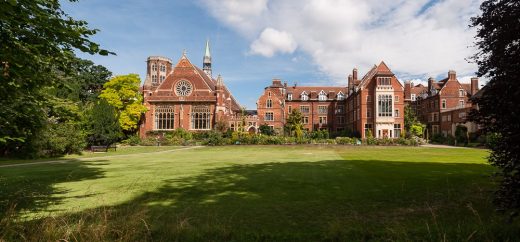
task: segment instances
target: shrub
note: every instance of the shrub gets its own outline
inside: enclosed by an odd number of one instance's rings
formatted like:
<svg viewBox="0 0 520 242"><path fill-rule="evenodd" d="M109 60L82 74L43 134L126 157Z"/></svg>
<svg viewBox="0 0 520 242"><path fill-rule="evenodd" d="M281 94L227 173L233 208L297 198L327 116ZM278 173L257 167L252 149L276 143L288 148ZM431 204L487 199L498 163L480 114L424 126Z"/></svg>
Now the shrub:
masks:
<svg viewBox="0 0 520 242"><path fill-rule="evenodd" d="M133 135L129 136L126 140L121 141L121 143L125 145L136 146L140 144L141 142L141 140L139 136L137 135Z"/></svg>

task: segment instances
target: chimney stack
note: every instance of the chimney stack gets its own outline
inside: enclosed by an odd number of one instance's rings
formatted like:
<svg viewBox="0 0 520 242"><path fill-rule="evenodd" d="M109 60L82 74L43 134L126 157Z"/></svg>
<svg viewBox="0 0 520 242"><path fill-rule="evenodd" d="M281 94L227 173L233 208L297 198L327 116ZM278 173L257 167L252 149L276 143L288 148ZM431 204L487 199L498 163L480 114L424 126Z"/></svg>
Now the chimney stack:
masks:
<svg viewBox="0 0 520 242"><path fill-rule="evenodd" d="M431 95L431 90L433 86L433 84L435 81L433 77L430 77L428 80L428 91Z"/></svg>
<svg viewBox="0 0 520 242"><path fill-rule="evenodd" d="M352 88L353 84L353 79L352 75L349 75L348 78L348 89L350 90Z"/></svg>
<svg viewBox="0 0 520 242"><path fill-rule="evenodd" d="M452 80L456 79L456 71L452 70L451 69L448 73L448 78Z"/></svg>
<svg viewBox="0 0 520 242"><path fill-rule="evenodd" d="M356 81L358 80L358 70L359 69L355 68L353 70L353 80Z"/></svg>
<svg viewBox="0 0 520 242"><path fill-rule="evenodd" d="M476 77L472 77L471 80L471 93L469 94L474 95L475 95L479 89L479 79Z"/></svg>
<svg viewBox="0 0 520 242"><path fill-rule="evenodd" d="M405 80L405 85L404 90L405 100L411 100L411 90L412 84L408 79L406 82Z"/></svg>

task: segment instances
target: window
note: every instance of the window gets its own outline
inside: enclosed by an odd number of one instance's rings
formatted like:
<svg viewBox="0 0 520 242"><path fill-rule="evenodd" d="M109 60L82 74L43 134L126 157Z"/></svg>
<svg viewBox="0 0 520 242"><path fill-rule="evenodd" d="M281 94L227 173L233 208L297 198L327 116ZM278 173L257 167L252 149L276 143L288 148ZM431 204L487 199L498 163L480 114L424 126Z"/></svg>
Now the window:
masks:
<svg viewBox="0 0 520 242"><path fill-rule="evenodd" d="M174 128L174 106L172 105L159 105L155 106L155 129L160 130L173 130Z"/></svg>
<svg viewBox="0 0 520 242"><path fill-rule="evenodd" d="M372 124L368 123L366 123L364 129L365 137L367 137L370 132L371 136L373 136L372 133Z"/></svg>
<svg viewBox="0 0 520 242"><path fill-rule="evenodd" d="M271 92L268 92L268 96L271 97Z"/></svg>
<svg viewBox="0 0 520 242"><path fill-rule="evenodd" d="M274 121L274 117L273 112L267 112L266 111L264 120L267 121Z"/></svg>
<svg viewBox="0 0 520 242"><path fill-rule="evenodd" d="M337 121L337 124L344 124L345 123L345 119L344 116L338 116L336 117Z"/></svg>
<svg viewBox="0 0 520 242"><path fill-rule="evenodd" d="M464 108L465 104L464 105L464 100L459 100L459 106L460 108Z"/></svg>
<svg viewBox="0 0 520 242"><path fill-rule="evenodd" d="M152 84L157 85L158 83L157 75L152 75Z"/></svg>
<svg viewBox="0 0 520 242"><path fill-rule="evenodd" d="M292 95L290 92L287 96L287 98L290 102L292 99Z"/></svg>
<svg viewBox="0 0 520 242"><path fill-rule="evenodd" d="M439 120L439 114L437 113L433 113L433 120L434 122L438 122Z"/></svg>
<svg viewBox="0 0 520 242"><path fill-rule="evenodd" d="M321 114L327 114L327 106L323 106L321 105L319 106L318 107L318 113Z"/></svg>
<svg viewBox="0 0 520 242"><path fill-rule="evenodd" d="M304 91L301 95L301 100L303 101L307 101L309 98L307 93L305 92Z"/></svg>
<svg viewBox="0 0 520 242"><path fill-rule="evenodd" d="M266 103L266 107L268 108L272 108L272 100L270 99L268 99Z"/></svg>
<svg viewBox="0 0 520 242"><path fill-rule="evenodd" d="M160 71L162 72L166 72L166 66L163 64L161 64L160 67Z"/></svg>
<svg viewBox="0 0 520 242"><path fill-rule="evenodd" d="M397 109L395 109L395 117L399 117L399 110Z"/></svg>
<svg viewBox="0 0 520 242"><path fill-rule="evenodd" d="M302 119L302 124L308 124L309 123L309 119L308 116L303 116Z"/></svg>
<svg viewBox="0 0 520 242"><path fill-rule="evenodd" d="M463 97L464 95L464 89L459 89L459 97Z"/></svg>
<svg viewBox="0 0 520 242"><path fill-rule="evenodd" d="M157 69L157 65L156 64L152 64L152 71L155 71L156 73Z"/></svg>
<svg viewBox="0 0 520 242"><path fill-rule="evenodd" d="M176 85L175 91L176 91L177 96L187 96L191 94L193 88L192 87L191 83L185 80L180 80Z"/></svg>
<svg viewBox="0 0 520 242"><path fill-rule="evenodd" d="M340 105L336 106L336 114L343 114L344 112L344 107L345 109L344 105Z"/></svg>
<svg viewBox="0 0 520 242"><path fill-rule="evenodd" d="M372 101L371 98L371 96L369 95L366 96L366 101L367 103Z"/></svg>
<svg viewBox="0 0 520 242"><path fill-rule="evenodd" d="M337 94L337 100L341 100L340 101L345 99L345 95L341 92Z"/></svg>
<svg viewBox="0 0 520 242"><path fill-rule="evenodd" d="M446 109L446 100L444 99L442 99L441 109L442 107L442 109Z"/></svg>
<svg viewBox="0 0 520 242"><path fill-rule="evenodd" d="M320 116L319 119L319 124L327 124L327 117L325 116Z"/></svg>
<svg viewBox="0 0 520 242"><path fill-rule="evenodd" d="M165 80L165 76L163 75L161 75L160 78L160 83L161 83Z"/></svg>
<svg viewBox="0 0 520 242"><path fill-rule="evenodd" d="M383 86L390 86L391 84L391 77L378 77L378 85Z"/></svg>
<svg viewBox="0 0 520 242"><path fill-rule="evenodd" d="M432 125L432 133L434 134L438 134L439 132L439 125Z"/></svg>
<svg viewBox="0 0 520 242"><path fill-rule="evenodd" d="M292 113L292 107L290 104L288 107L288 113Z"/></svg>
<svg viewBox="0 0 520 242"><path fill-rule="evenodd" d="M411 94L411 101L416 101L416 94Z"/></svg>
<svg viewBox="0 0 520 242"><path fill-rule="evenodd" d="M309 113L310 111L310 110L309 106L300 106L300 112L303 113Z"/></svg>
<svg viewBox="0 0 520 242"><path fill-rule="evenodd" d="M367 108L366 115L367 118L371 118L372 116L372 109L371 108Z"/></svg>
<svg viewBox="0 0 520 242"><path fill-rule="evenodd" d="M395 96L394 99L396 103L399 102L399 96Z"/></svg>
<svg viewBox="0 0 520 242"><path fill-rule="evenodd" d="M399 138L401 135L401 124L394 124L394 138Z"/></svg>
<svg viewBox="0 0 520 242"><path fill-rule="evenodd" d="M391 117L392 115L392 95L378 95L378 116L381 117Z"/></svg>
<svg viewBox="0 0 520 242"><path fill-rule="evenodd" d="M325 92L322 90L319 94L319 98L318 96L319 101L325 101L327 100L327 96Z"/></svg>
<svg viewBox="0 0 520 242"><path fill-rule="evenodd" d="M196 106L193 106L191 112L191 129L196 130L206 130L211 129L210 121L211 119L210 109L209 106L205 105L200 105Z"/></svg>

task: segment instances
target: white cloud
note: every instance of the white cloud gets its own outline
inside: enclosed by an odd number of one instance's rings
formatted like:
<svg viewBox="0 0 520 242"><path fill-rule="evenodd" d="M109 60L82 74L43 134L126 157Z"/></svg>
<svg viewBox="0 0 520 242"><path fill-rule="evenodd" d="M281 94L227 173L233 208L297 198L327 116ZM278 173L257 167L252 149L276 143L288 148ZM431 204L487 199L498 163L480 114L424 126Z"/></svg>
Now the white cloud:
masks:
<svg viewBox="0 0 520 242"><path fill-rule="evenodd" d="M291 34L284 31L279 31L275 29L270 28L266 28L254 42L250 46L252 54L258 54L267 57L272 57L276 52L285 53L293 53L298 45Z"/></svg>
<svg viewBox="0 0 520 242"><path fill-rule="evenodd" d="M475 30L468 27L470 17L477 14L481 0L369 0L365 1L349 0L236 0L230 1L200 0L208 4L210 13L217 19L239 33L252 42L250 52L269 57L279 52L292 53L298 43L298 50L308 54L319 68L335 80L343 82L354 66L363 74L373 65L383 60L403 79L444 75L451 69L456 70L460 76L473 76L477 66L465 60L475 52L472 46Z"/></svg>

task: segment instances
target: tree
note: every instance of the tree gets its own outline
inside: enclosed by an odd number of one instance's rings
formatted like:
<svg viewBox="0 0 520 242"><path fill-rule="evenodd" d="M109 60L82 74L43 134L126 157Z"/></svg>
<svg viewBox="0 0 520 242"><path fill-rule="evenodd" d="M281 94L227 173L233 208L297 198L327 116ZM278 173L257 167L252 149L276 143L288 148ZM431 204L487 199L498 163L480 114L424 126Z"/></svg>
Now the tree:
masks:
<svg viewBox="0 0 520 242"><path fill-rule="evenodd" d="M520 78L520 1L514 0L486 0L480 5L481 14L471 19L471 26L477 29L476 42L477 52L472 58L478 65L478 77L486 76L490 80L473 101L478 105L478 109L473 111L470 115L471 120L482 126L484 132L497 134L499 138L492 146L489 161L500 170L501 184L497 192L495 201L500 209L511 209L511 215L516 216L520 211L520 104L520 86L518 82Z"/></svg>
<svg viewBox="0 0 520 242"><path fill-rule="evenodd" d="M302 115L299 110L295 109L294 108L287 118L286 125L285 123L285 128L291 137L292 136L294 135L297 139L299 139L303 138L303 132Z"/></svg>
<svg viewBox="0 0 520 242"><path fill-rule="evenodd" d="M99 45L89 40L89 37L95 34L97 30L89 29L86 22L74 20L60 9L60 4L58 0L41 0L37 1L0 1L0 84L0 129L0 154L15 153L23 153L39 131L44 127L47 120L45 109L48 105L46 97L49 91L45 88L55 86L62 80L56 76L58 72L71 73L71 63L74 58L73 50L78 50L92 54L106 55L112 53L99 48Z"/></svg>
<svg viewBox="0 0 520 242"><path fill-rule="evenodd" d="M107 101L101 98L87 113L87 117L85 125L86 127L87 138L89 145L105 145L107 146L112 144L119 140L122 136L121 130L119 122L115 108L113 106L109 105Z"/></svg>
<svg viewBox="0 0 520 242"><path fill-rule="evenodd" d="M425 128L425 125L421 123L418 119L416 114L413 110L409 105L406 105L405 107L404 124L407 134L420 137L422 135Z"/></svg>
<svg viewBox="0 0 520 242"><path fill-rule="evenodd" d="M147 110L143 103L143 96L139 93L140 77L136 74L130 74L128 75L123 75L114 77L103 86L104 88L99 97L105 100L117 110L119 122L122 130L128 134L135 133L141 116Z"/></svg>
<svg viewBox="0 0 520 242"><path fill-rule="evenodd" d="M275 133L273 128L268 125L268 124L265 123L261 125L260 124L259 129L260 133L263 134L270 136L274 135Z"/></svg>

